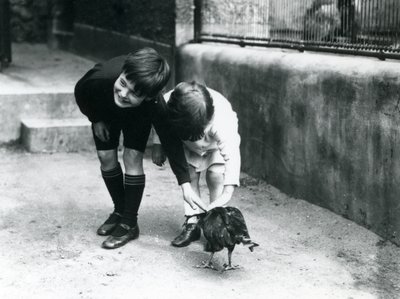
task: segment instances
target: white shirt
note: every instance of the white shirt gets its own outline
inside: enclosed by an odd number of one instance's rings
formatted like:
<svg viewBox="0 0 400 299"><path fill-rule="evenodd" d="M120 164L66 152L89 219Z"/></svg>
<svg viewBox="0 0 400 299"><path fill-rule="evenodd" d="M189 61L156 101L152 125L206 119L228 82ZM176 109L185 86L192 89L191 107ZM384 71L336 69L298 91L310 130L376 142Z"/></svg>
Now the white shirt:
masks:
<svg viewBox="0 0 400 299"><path fill-rule="evenodd" d="M236 113L232 109L230 102L221 94L213 89L207 88L213 100L214 110L214 115L204 131L204 135L200 140L194 141L182 141L189 150L194 152L201 156L205 155L208 151L219 150L225 162L224 185L235 185L239 186L240 168L241 163L240 148L240 136L238 133L238 121ZM172 90L164 95L166 102L169 100ZM154 136L153 143L160 144L158 137L155 133Z"/></svg>

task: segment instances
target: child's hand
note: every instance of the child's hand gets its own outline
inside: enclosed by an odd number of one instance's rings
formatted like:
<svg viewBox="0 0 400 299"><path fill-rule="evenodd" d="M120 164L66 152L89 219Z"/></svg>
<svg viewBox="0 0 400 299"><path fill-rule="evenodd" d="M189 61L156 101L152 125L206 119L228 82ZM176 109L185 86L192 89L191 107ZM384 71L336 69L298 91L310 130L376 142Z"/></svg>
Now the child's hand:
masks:
<svg viewBox="0 0 400 299"><path fill-rule="evenodd" d="M161 144L153 144L152 149L152 162L158 166L163 166L166 160L166 156Z"/></svg>
<svg viewBox="0 0 400 299"><path fill-rule="evenodd" d="M222 194L208 206L208 210L209 210L216 207L221 207L227 204L231 199L233 194L234 188L234 186L232 185L225 185Z"/></svg>
<svg viewBox="0 0 400 299"><path fill-rule="evenodd" d="M197 210L198 210L198 207L204 211L207 211L207 206L193 190L190 184L191 183L183 183L181 186L183 193L184 200L190 205L192 209Z"/></svg>
<svg viewBox="0 0 400 299"><path fill-rule="evenodd" d="M101 122L93 123L94 132L97 137L103 142L107 142L109 139L110 138L109 133L109 129L107 125L104 122L100 121Z"/></svg>

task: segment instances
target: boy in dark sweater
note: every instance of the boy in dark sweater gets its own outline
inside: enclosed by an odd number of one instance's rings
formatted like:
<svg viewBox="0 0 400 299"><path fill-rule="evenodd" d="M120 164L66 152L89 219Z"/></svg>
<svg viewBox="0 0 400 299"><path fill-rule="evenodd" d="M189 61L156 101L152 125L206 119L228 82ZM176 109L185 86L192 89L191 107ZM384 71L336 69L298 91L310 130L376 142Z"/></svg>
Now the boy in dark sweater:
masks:
<svg viewBox="0 0 400 299"><path fill-rule="evenodd" d="M114 210L106 221L98 228L97 233L104 236L110 235L101 245L105 248L110 249L117 248L138 237L139 233L137 218L145 184L145 176L143 168L143 156L152 124L160 138L172 169L182 189L184 199L193 207L198 206L205 210L204 205L190 186L190 177L181 142L168 128L166 121L166 105L161 93L170 76L170 71L167 61L151 48L144 48L124 56L119 56L103 63L97 64L84 75L77 83L75 87L75 98L82 113L86 115L92 123L92 129L98 157L100 161L102 177L114 203ZM123 159L125 170L125 175L118 161L118 148L121 131L122 131L124 148Z"/></svg>

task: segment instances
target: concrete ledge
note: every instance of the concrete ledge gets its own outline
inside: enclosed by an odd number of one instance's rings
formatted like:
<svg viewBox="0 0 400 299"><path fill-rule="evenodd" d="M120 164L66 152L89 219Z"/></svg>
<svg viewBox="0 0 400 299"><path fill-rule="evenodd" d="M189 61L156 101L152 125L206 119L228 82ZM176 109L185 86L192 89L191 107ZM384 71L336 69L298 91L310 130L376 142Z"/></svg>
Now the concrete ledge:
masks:
<svg viewBox="0 0 400 299"><path fill-rule="evenodd" d="M250 48L205 44L188 44L178 50L177 81L198 80L219 91L229 99L238 115L241 138L242 170L252 175L263 179L286 193L325 207L370 229L384 237L400 244L400 136L400 61L382 61L372 58L328 54L304 53L287 50Z"/></svg>
<svg viewBox="0 0 400 299"><path fill-rule="evenodd" d="M21 126L21 142L26 149L31 152L72 152L90 150L95 150L92 135L90 122L85 119L23 119Z"/></svg>
<svg viewBox="0 0 400 299"><path fill-rule="evenodd" d="M21 119L26 118L83 118L76 104L74 97L72 93L44 93L28 94L18 94L0 95L0 103L1 107L0 112L0 143L4 143L16 140L20 137L20 127Z"/></svg>
<svg viewBox="0 0 400 299"><path fill-rule="evenodd" d="M0 75L0 143L6 143L18 140L20 136L20 124L22 118L83 118L76 104L73 93L75 84L78 80L94 63L91 61L64 51L50 50L45 44L37 44L17 43L13 45L13 52L15 58L8 68L3 71Z"/></svg>

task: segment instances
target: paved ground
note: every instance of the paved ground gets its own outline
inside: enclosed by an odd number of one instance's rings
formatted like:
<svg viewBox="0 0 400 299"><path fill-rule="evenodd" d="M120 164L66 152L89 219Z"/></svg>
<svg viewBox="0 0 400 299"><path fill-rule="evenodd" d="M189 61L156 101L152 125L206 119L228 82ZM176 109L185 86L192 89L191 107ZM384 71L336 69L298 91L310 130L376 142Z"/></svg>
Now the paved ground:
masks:
<svg viewBox="0 0 400 299"><path fill-rule="evenodd" d="M94 152L63 154L30 154L13 145L1 146L0 151L0 298L202 298L383 298L400 298L400 248L382 240L375 234L337 215L299 199L289 197L268 184L244 176L241 187L237 189L231 204L240 208L244 213L252 238L261 245L252 253L242 246L237 247L233 256L234 263L242 265L242 269L224 273L192 267L209 257L203 250L204 239L180 250L170 246L170 240L178 234L183 220L183 212L181 194L169 167L159 168L153 165L147 157L145 161L147 183L139 220L141 231L140 238L120 249L108 251L99 247L104 238L94 233L110 212L111 202L101 179L98 162ZM67 53L49 52L42 45L32 46L16 47L21 59L37 63L34 67L17 67L18 63L0 76L0 81L12 91L27 72L31 75L25 87L71 90L73 83L81 72L83 60ZM227 259L226 251L216 254L215 262L221 266ZM35 75L36 66L40 71ZM44 64L39 63L42 57Z"/></svg>
<svg viewBox="0 0 400 299"><path fill-rule="evenodd" d="M30 154L11 146L0 148L0 239L0 298L121 298L125 296L137 298L370 298L397 298L400 293L400 249L383 241L373 233L337 215L299 199L290 198L273 187L250 178L244 179L231 204L240 208L245 215L252 238L261 244L252 254L242 246L237 247L233 256L234 262L243 267L239 270L224 273L192 267L209 257L203 250L204 238L187 248L179 249L170 246L170 241L179 231L183 220L182 201L179 189L169 167L159 168L146 159L147 184L140 214L141 237L120 249L110 251L102 249L100 245L104 238L95 234L96 228L107 216L111 208L107 193L101 182L98 163L94 153L49 154ZM216 264L221 265L226 261L226 251L216 255Z"/></svg>
<svg viewBox="0 0 400 299"><path fill-rule="evenodd" d="M0 95L4 94L60 92L72 92L74 84L88 69L94 65L92 61L66 52L50 50L45 44L35 44L20 43L12 45L12 62L9 67L0 72Z"/></svg>

